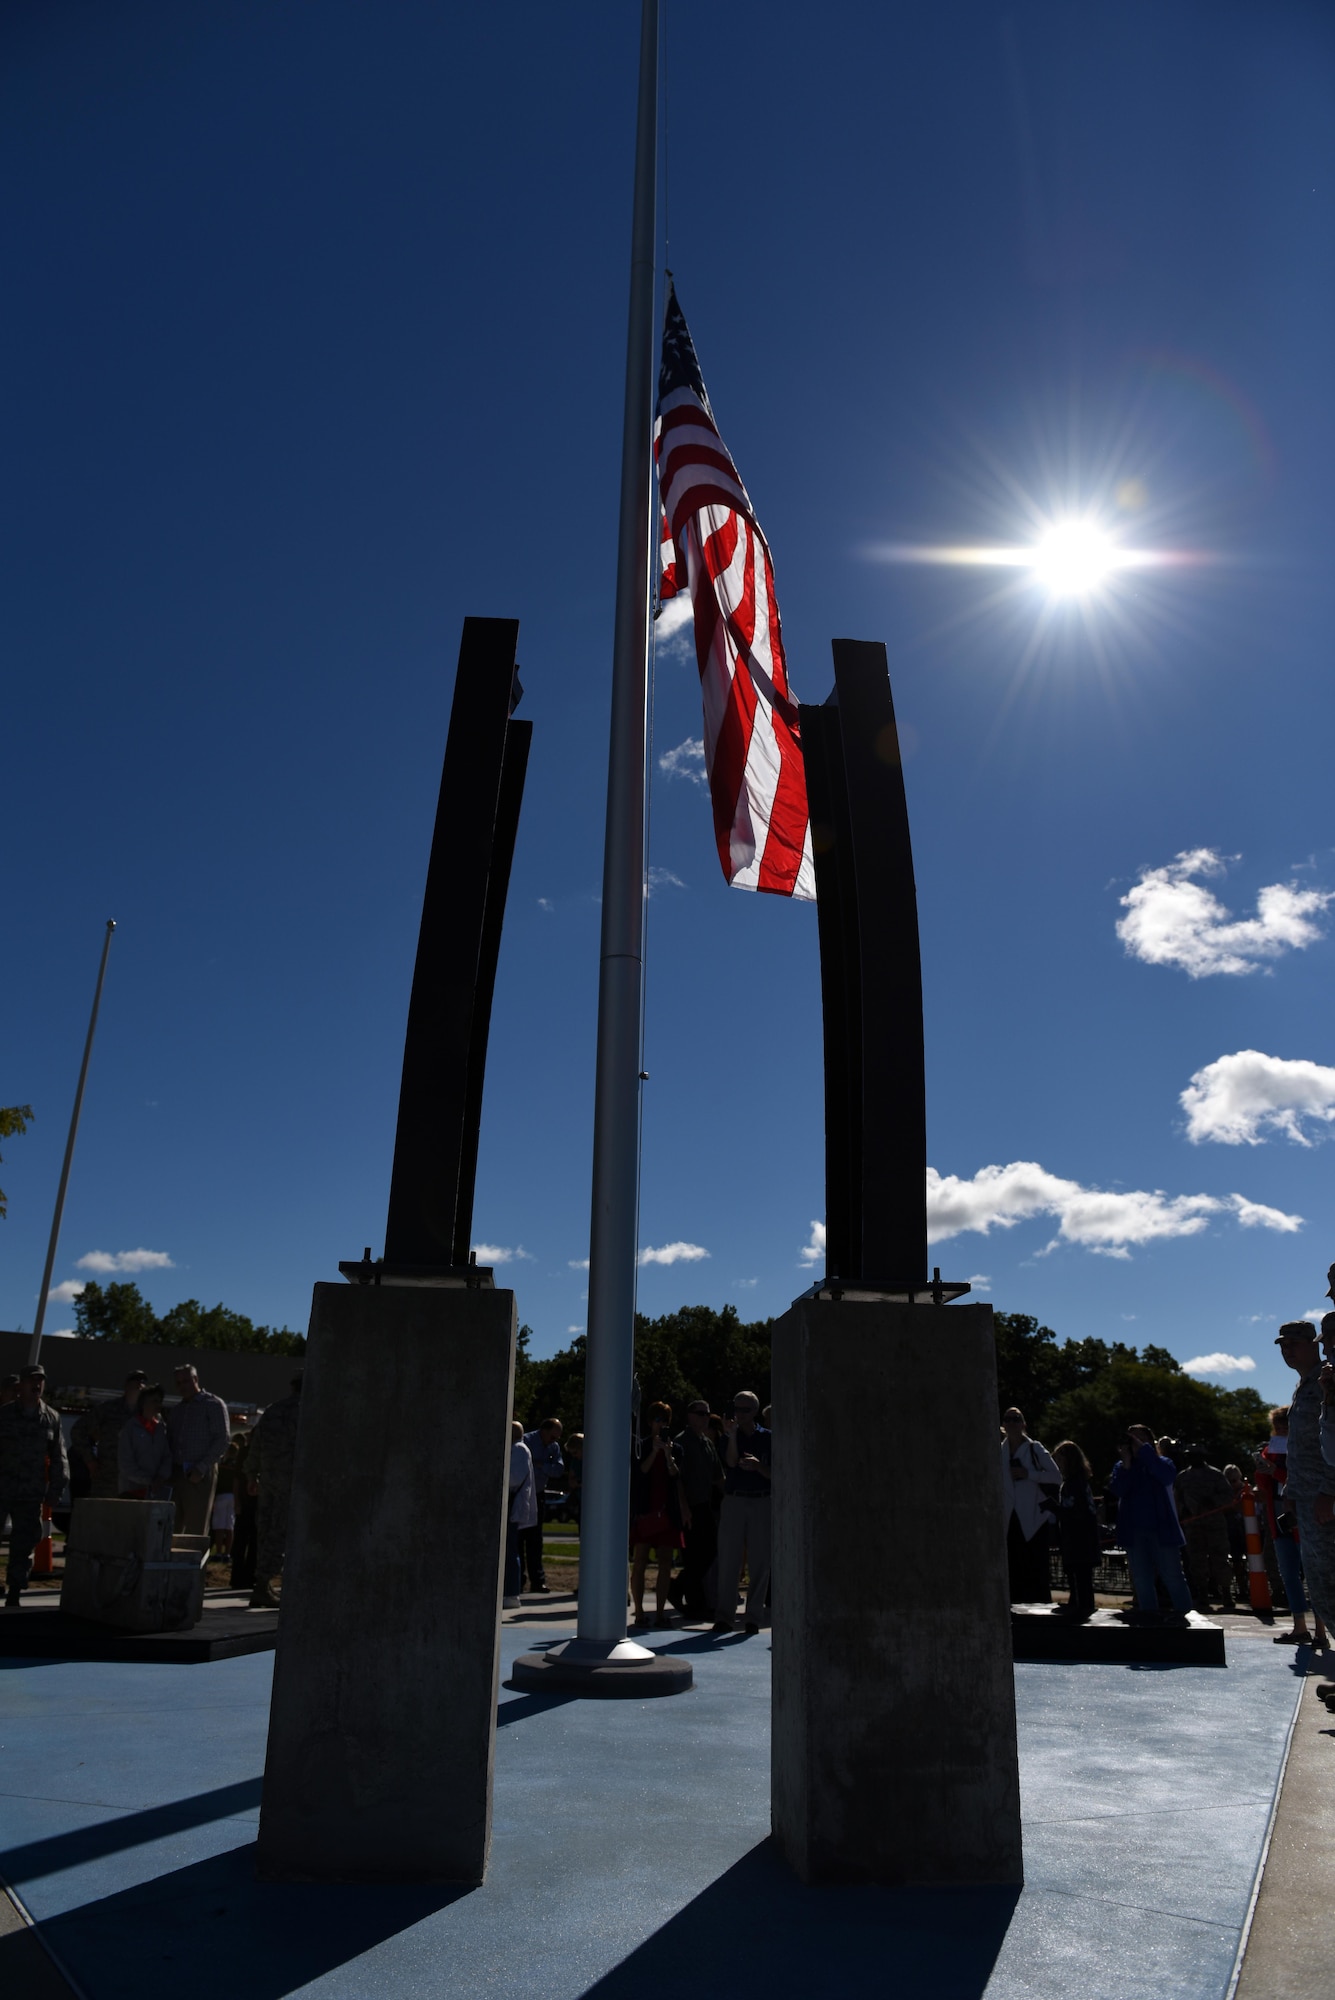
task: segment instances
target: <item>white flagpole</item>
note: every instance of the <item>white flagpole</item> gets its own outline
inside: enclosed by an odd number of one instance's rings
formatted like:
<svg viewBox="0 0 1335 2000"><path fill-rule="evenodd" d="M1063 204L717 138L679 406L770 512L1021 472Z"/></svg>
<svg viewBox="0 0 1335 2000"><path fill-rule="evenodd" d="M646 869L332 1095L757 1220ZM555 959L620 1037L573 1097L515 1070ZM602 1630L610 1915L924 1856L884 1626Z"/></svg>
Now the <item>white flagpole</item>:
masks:
<svg viewBox="0 0 1335 2000"><path fill-rule="evenodd" d="M28 1366L34 1365L39 1359L46 1310L78 1128L112 936L116 927L115 920L107 920L105 937L59 1184L51 1231L28 1358Z"/></svg>
<svg viewBox="0 0 1335 2000"><path fill-rule="evenodd" d="M625 389L609 766L603 881L584 1425L586 1440L580 1543L578 1638L563 1650L567 1660L653 1661L653 1654L626 1639L627 1546L638 1206L645 864L645 818L652 511L651 503L656 215L658 0L642 0L627 359Z"/></svg>

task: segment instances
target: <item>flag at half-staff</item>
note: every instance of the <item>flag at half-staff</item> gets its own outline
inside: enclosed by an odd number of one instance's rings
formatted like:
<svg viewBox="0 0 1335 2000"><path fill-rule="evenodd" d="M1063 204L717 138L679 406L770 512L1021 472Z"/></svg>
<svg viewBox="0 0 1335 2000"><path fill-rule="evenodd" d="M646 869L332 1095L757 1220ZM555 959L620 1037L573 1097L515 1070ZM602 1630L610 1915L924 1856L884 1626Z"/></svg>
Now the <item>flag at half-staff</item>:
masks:
<svg viewBox="0 0 1335 2000"><path fill-rule="evenodd" d="M789 687L770 552L735 466L718 432L686 321L670 284L664 323L655 446L666 537L662 540L660 602L689 588L704 710L704 747L718 851L725 877L733 886L810 900L816 896L807 796L796 704Z"/></svg>

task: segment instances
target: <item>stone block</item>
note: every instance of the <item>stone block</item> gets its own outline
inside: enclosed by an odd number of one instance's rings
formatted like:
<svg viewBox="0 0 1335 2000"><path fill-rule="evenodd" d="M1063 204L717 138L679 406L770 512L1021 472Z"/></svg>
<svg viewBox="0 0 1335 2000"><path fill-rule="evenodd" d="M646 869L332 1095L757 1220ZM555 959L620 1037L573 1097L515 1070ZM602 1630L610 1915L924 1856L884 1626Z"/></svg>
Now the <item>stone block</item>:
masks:
<svg viewBox="0 0 1335 2000"><path fill-rule="evenodd" d="M1022 1880L1018 1768L992 1316L989 1306L913 1306L846 1300L798 1300L773 1330L773 1814L775 1842L804 1882L864 1880L888 1884L1015 1884Z"/></svg>
<svg viewBox="0 0 1335 2000"><path fill-rule="evenodd" d="M173 1502L83 1497L73 1507L67 1541L60 1604L62 1613L139 1633L185 1630L197 1624L202 1614L205 1566L209 1537L173 1536L174 1510Z"/></svg>
<svg viewBox="0 0 1335 2000"><path fill-rule="evenodd" d="M500 1600L516 1326L514 1294L502 1290L318 1284L314 1293L290 1515L259 1834L258 1873L270 1880L482 1881L489 1851L499 1654Z"/></svg>

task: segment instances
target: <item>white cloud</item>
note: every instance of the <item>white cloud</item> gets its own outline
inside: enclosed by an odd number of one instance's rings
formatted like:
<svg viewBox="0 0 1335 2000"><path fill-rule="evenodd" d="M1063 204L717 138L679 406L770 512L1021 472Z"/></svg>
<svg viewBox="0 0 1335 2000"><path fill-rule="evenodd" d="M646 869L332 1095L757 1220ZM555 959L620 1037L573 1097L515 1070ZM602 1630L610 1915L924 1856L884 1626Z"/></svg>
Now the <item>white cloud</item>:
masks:
<svg viewBox="0 0 1335 2000"><path fill-rule="evenodd" d="M1211 1216L1233 1214L1243 1227L1262 1226L1290 1233L1302 1227L1303 1219L1247 1200L1244 1196L1183 1195L1170 1198L1161 1191L1105 1191L1054 1175L1033 1162L1014 1162L1004 1166L984 1166L969 1181L927 1169L928 1240L937 1242L967 1231L986 1234L994 1227L1009 1228L1044 1214L1058 1218L1059 1231L1046 1250L1065 1242L1120 1259L1129 1257L1128 1245L1195 1235L1207 1229Z"/></svg>
<svg viewBox="0 0 1335 2000"><path fill-rule="evenodd" d="M707 786L703 739L688 739L658 757L658 767L667 777L680 777L700 786Z"/></svg>
<svg viewBox="0 0 1335 2000"><path fill-rule="evenodd" d="M583 1324L572 1324L567 1326L567 1334L576 1335L585 1331Z"/></svg>
<svg viewBox="0 0 1335 2000"><path fill-rule="evenodd" d="M1228 861L1210 848L1181 851L1172 862L1158 868L1146 868L1121 903L1127 913L1115 926L1128 954L1149 964L1178 966L1194 979L1215 974L1244 975L1288 950L1305 948L1323 934L1313 919L1335 898L1335 892L1299 888L1295 883L1269 885L1258 892L1256 916L1234 921L1226 907L1198 879L1225 874Z"/></svg>
<svg viewBox="0 0 1335 2000"><path fill-rule="evenodd" d="M549 913L553 911L555 906L552 900L546 897L537 897L537 906L544 911Z"/></svg>
<svg viewBox="0 0 1335 2000"><path fill-rule="evenodd" d="M73 1280L66 1280L52 1287L48 1295L49 1303L70 1303L83 1293L87 1281Z"/></svg>
<svg viewBox="0 0 1335 2000"><path fill-rule="evenodd" d="M1187 1137L1196 1143L1206 1140L1235 1145L1263 1143L1269 1129L1305 1146L1311 1143L1301 1124L1306 1119L1335 1124L1335 1069L1307 1060L1282 1059L1249 1048L1221 1057L1194 1073L1179 1099L1187 1115Z"/></svg>
<svg viewBox="0 0 1335 2000"><path fill-rule="evenodd" d="M478 1243L471 1247L480 1265L499 1265L514 1261L534 1261L532 1255L521 1245L512 1247Z"/></svg>
<svg viewBox="0 0 1335 2000"><path fill-rule="evenodd" d="M654 633L656 644L659 650L666 648L671 642L679 640L682 634L692 625L693 613L692 601L688 591L683 590L662 604L654 623Z"/></svg>
<svg viewBox="0 0 1335 2000"><path fill-rule="evenodd" d="M1232 1210L1241 1227L1263 1227L1286 1233L1296 1233L1303 1225L1303 1218L1290 1214L1268 1205L1253 1202L1236 1193L1226 1198L1226 1203Z"/></svg>
<svg viewBox="0 0 1335 2000"><path fill-rule="evenodd" d="M985 1274L972 1274L967 1281L975 1291L985 1291L991 1289L991 1278Z"/></svg>
<svg viewBox="0 0 1335 2000"><path fill-rule="evenodd" d="M1208 1375L1250 1373L1255 1371L1256 1363L1251 1356L1234 1356L1220 1351L1192 1358L1182 1363L1183 1371L1192 1374Z"/></svg>
<svg viewBox="0 0 1335 2000"><path fill-rule="evenodd" d="M698 1245L682 1241L674 1241L658 1248L646 1247L639 1252L638 1262L641 1267L656 1265L670 1266L679 1263L694 1263L710 1257L708 1250Z"/></svg>
<svg viewBox="0 0 1335 2000"><path fill-rule="evenodd" d="M667 887L683 888L686 886L683 880L669 869L658 867L650 867L646 873L645 891L646 897L651 896L656 889Z"/></svg>
<svg viewBox="0 0 1335 2000"><path fill-rule="evenodd" d="M758 1284L758 1277L751 1277L734 1280L736 1288L743 1289L750 1289L755 1288Z"/></svg>
<svg viewBox="0 0 1335 2000"><path fill-rule="evenodd" d="M122 1273L175 1268L169 1253L142 1249L112 1253L96 1250L76 1259L77 1267L102 1274Z"/></svg>
<svg viewBox="0 0 1335 2000"><path fill-rule="evenodd" d="M799 1252L799 1263L803 1266L810 1268L822 1263L825 1259L827 1234L825 1222L813 1219L811 1223L811 1233L809 1241Z"/></svg>
<svg viewBox="0 0 1335 2000"><path fill-rule="evenodd" d="M76 1329L72 1328L46 1329L43 1336L44 1340L59 1338L76 1338Z"/></svg>
<svg viewBox="0 0 1335 2000"><path fill-rule="evenodd" d="M568 1260L568 1268L575 1270L588 1270L590 1266L590 1260L587 1258Z"/></svg>

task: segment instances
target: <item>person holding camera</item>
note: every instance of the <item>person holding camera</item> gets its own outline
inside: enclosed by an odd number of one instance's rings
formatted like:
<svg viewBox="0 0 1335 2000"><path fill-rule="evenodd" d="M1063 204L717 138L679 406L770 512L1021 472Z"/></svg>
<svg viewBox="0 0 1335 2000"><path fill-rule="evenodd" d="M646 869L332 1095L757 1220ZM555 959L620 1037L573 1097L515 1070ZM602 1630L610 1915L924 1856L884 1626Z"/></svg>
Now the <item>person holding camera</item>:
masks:
<svg viewBox="0 0 1335 2000"><path fill-rule="evenodd" d="M712 1633L721 1636L733 1630L744 1562L749 1577L743 1628L747 1636L757 1635L764 1616L770 1577L771 1541L770 1503L771 1483L771 1432L759 1423L760 1400L752 1391L741 1391L734 1397L732 1415L722 1421L724 1486L718 1541L716 1615Z"/></svg>
<svg viewBox="0 0 1335 2000"><path fill-rule="evenodd" d="M1007 1552L1011 1603L1047 1603L1051 1602L1050 1547L1062 1477L1059 1467L1043 1445L1028 1436L1024 1414L1015 1406L1003 1413L1001 1450L1003 1501L1007 1517Z"/></svg>
<svg viewBox="0 0 1335 2000"><path fill-rule="evenodd" d="M1183 1570L1180 1551L1187 1541L1178 1519L1172 1491L1177 1475L1176 1465L1155 1445L1148 1427L1133 1424L1122 1441L1108 1487L1117 1499L1117 1534L1127 1554L1136 1610L1144 1615L1159 1615L1157 1583L1162 1582L1170 1600L1172 1620L1181 1622L1192 1609L1192 1597Z"/></svg>
<svg viewBox="0 0 1335 2000"><path fill-rule="evenodd" d="M691 1518L680 1492L681 1467L671 1442L671 1406L657 1401L649 1408L650 1436L632 1475L632 1557L631 1592L636 1626L645 1623L643 1603L647 1570L651 1554L657 1559L655 1628L671 1625L668 1607L674 1556L684 1545L683 1522Z"/></svg>

